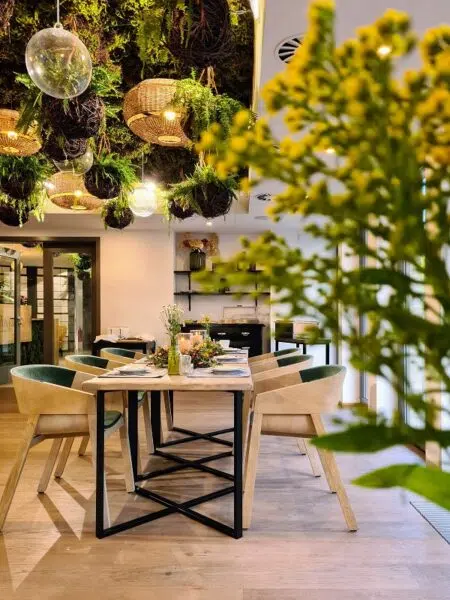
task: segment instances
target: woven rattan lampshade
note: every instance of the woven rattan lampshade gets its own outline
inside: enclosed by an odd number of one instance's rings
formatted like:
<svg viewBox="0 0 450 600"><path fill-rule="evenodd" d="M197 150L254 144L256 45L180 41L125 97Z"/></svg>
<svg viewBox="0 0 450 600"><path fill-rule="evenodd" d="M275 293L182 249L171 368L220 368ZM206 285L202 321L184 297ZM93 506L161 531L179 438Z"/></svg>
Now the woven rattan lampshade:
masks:
<svg viewBox="0 0 450 600"><path fill-rule="evenodd" d="M189 141L182 128L181 122L185 111L172 105L173 100L176 90L176 81L171 79L149 79L143 81L133 88L125 95L123 112L126 123L134 133L142 139L148 142L165 146L185 146ZM170 110L172 118L167 118L163 115L165 110Z"/></svg>
<svg viewBox="0 0 450 600"><path fill-rule="evenodd" d="M84 186L83 176L67 172L58 172L51 177L48 181L47 187L48 191L48 196L53 203L62 208L74 211L97 210L103 206L103 201L89 193Z"/></svg>
<svg viewBox="0 0 450 600"><path fill-rule="evenodd" d="M18 156L29 156L38 152L41 147L41 144L38 139L34 130L30 128L26 133L18 132L17 125L19 118L19 112L14 110L6 109L0 109L0 154Z"/></svg>

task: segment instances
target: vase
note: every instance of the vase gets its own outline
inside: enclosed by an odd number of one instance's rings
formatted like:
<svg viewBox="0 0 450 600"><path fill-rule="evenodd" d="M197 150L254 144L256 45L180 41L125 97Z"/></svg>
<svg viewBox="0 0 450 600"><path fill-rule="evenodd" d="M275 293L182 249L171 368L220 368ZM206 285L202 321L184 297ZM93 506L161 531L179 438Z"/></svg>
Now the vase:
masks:
<svg viewBox="0 0 450 600"><path fill-rule="evenodd" d="M168 375L179 375L179 368L180 364L179 353L177 347L175 339L171 344L169 348L168 355Z"/></svg>
<svg viewBox="0 0 450 600"><path fill-rule="evenodd" d="M190 253L190 271L200 271L205 269L206 263L206 253L199 249L192 249Z"/></svg>

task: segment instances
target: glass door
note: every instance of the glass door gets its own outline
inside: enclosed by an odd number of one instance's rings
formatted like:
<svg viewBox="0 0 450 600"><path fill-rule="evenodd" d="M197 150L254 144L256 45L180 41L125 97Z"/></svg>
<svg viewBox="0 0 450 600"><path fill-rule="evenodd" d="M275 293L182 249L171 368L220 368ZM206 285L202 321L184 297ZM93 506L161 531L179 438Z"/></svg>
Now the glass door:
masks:
<svg viewBox="0 0 450 600"><path fill-rule="evenodd" d="M28 323L27 316L24 311L22 322L20 299L20 257L19 253L0 247L0 384L5 384L9 382L9 374L12 367L20 364L21 346L21 334L26 337L28 333L28 326L31 327L31 315Z"/></svg>

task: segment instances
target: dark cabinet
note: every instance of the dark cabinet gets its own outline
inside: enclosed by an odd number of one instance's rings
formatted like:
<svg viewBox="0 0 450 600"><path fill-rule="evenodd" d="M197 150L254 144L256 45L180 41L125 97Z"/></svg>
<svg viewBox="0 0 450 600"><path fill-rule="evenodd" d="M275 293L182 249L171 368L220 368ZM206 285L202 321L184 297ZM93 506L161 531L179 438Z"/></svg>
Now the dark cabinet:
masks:
<svg viewBox="0 0 450 600"><path fill-rule="evenodd" d="M259 323L230 323L226 324L212 323L210 329L211 338L216 341L226 339L230 340L232 347L239 348L249 348L249 356L255 356L263 354L263 337L264 325ZM183 332L188 332L192 330L205 328L199 324L190 324L183 327Z"/></svg>

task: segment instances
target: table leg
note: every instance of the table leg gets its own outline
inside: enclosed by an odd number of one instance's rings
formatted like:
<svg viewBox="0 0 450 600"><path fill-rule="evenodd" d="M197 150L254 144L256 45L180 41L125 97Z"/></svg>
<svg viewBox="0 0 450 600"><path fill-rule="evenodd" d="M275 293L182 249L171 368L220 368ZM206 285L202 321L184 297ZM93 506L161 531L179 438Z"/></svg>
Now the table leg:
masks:
<svg viewBox="0 0 450 600"><path fill-rule="evenodd" d="M279 343L277 339L275 342L275 350L278 351L279 349Z"/></svg>
<svg viewBox="0 0 450 600"><path fill-rule="evenodd" d="M304 342L302 345L303 349L303 355L306 355L307 353L307 346Z"/></svg>
<svg viewBox="0 0 450 600"><path fill-rule="evenodd" d="M234 392L234 534L233 538L238 539L242 537L242 502L243 498L242 467L242 449L243 444L242 431L242 416L243 392Z"/></svg>
<svg viewBox="0 0 450 600"><path fill-rule="evenodd" d="M155 449L161 446L161 395L160 391L151 391L151 420L153 439Z"/></svg>
<svg viewBox="0 0 450 600"><path fill-rule="evenodd" d="M327 342L325 351L326 357L326 365L329 365L330 363L330 344L328 343Z"/></svg>
<svg viewBox="0 0 450 600"><path fill-rule="evenodd" d="M138 391L128 391L128 431L130 447L131 458L135 480L138 474L138 454L139 450L138 431Z"/></svg>
<svg viewBox="0 0 450 600"><path fill-rule="evenodd" d="M172 426L174 423L174 393L173 391L169 391L169 397L171 414L172 422Z"/></svg>
<svg viewBox="0 0 450 600"><path fill-rule="evenodd" d="M104 404L105 392L101 391L98 391L96 397L97 420L96 423L96 537L100 539L104 537L104 476Z"/></svg>

